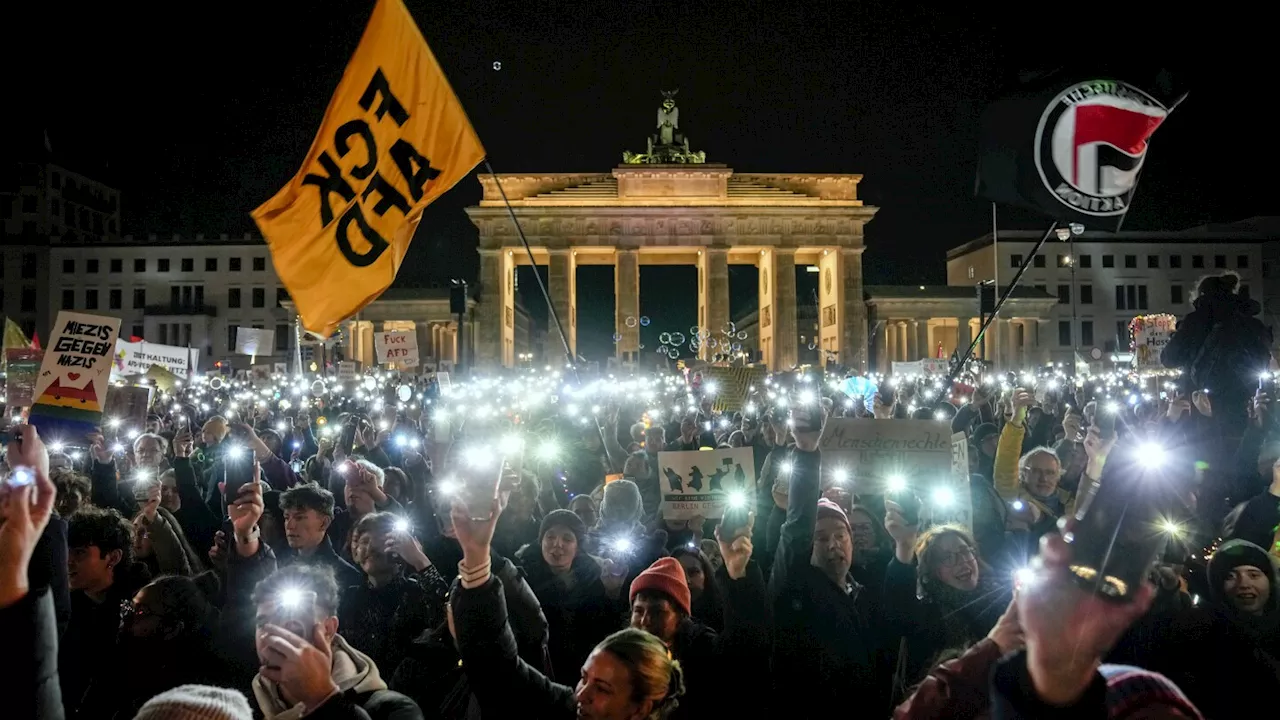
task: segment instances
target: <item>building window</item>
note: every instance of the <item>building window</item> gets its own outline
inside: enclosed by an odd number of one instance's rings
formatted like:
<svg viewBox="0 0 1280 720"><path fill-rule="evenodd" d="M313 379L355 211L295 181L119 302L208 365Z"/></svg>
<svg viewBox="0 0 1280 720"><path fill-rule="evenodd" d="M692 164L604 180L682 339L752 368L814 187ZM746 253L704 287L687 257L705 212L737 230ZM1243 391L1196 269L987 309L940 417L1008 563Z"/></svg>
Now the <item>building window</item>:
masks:
<svg viewBox="0 0 1280 720"><path fill-rule="evenodd" d="M281 287L277 288L276 295L276 300L278 305L281 305L286 302L289 301L290 297L286 288Z"/></svg>
<svg viewBox="0 0 1280 720"><path fill-rule="evenodd" d="M265 288L253 288L252 293L252 308L265 308Z"/></svg>
<svg viewBox="0 0 1280 720"><path fill-rule="evenodd" d="M1147 267L1150 269L1158 269L1160 266L1160 259L1159 255L1147 255Z"/></svg>
<svg viewBox="0 0 1280 720"><path fill-rule="evenodd" d="M133 291L133 307L136 309L141 309L145 307L146 303L146 292L145 288L135 288Z"/></svg>
<svg viewBox="0 0 1280 720"><path fill-rule="evenodd" d="M1071 266L1072 260L1070 255L1057 255L1057 267L1062 268L1067 268Z"/></svg>
<svg viewBox="0 0 1280 720"><path fill-rule="evenodd" d="M1131 347L1131 342L1129 330L1129 326L1127 321L1116 321L1116 347L1128 352Z"/></svg>
<svg viewBox="0 0 1280 720"><path fill-rule="evenodd" d="M89 310L94 310L98 309L98 290L94 289L85 290L85 308Z"/></svg>
<svg viewBox="0 0 1280 720"><path fill-rule="evenodd" d="M181 271L185 273L194 272L194 258L181 258Z"/></svg>
<svg viewBox="0 0 1280 720"><path fill-rule="evenodd" d="M1175 269L1180 269L1182 266L1182 255L1171 255L1169 258L1169 267Z"/></svg>
<svg viewBox="0 0 1280 720"><path fill-rule="evenodd" d="M167 258L159 258L157 261L157 271L162 273L166 273L170 271L170 260Z"/></svg>
<svg viewBox="0 0 1280 720"><path fill-rule="evenodd" d="M1126 309L1125 294L1125 290L1123 285L1115 285L1115 306L1117 310L1122 310Z"/></svg>
<svg viewBox="0 0 1280 720"><path fill-rule="evenodd" d="M1069 285L1063 284L1057 285L1058 302L1062 304L1070 304L1071 300L1071 289Z"/></svg>
<svg viewBox="0 0 1280 720"><path fill-rule="evenodd" d="M1224 255L1214 255L1214 265L1216 269L1224 269L1227 267L1226 256Z"/></svg>
<svg viewBox="0 0 1280 720"><path fill-rule="evenodd" d="M1036 268L1044 268L1046 265L1044 256L1038 253L1033 259L1033 266Z"/></svg>
<svg viewBox="0 0 1280 720"><path fill-rule="evenodd" d="M170 301L171 306L176 307L180 304L181 291L180 286L171 286L170 291L171 292Z"/></svg>
<svg viewBox="0 0 1280 720"><path fill-rule="evenodd" d="M218 259L215 257L205 258L205 271L210 272L216 272L218 268Z"/></svg>
<svg viewBox="0 0 1280 720"><path fill-rule="evenodd" d="M1236 260L1237 268L1242 269L1247 269L1249 266L1249 255L1238 255Z"/></svg>
<svg viewBox="0 0 1280 720"><path fill-rule="evenodd" d="M1124 255L1124 267L1127 269L1133 269L1137 267L1137 259L1135 255Z"/></svg>
<svg viewBox="0 0 1280 720"><path fill-rule="evenodd" d="M973 266L969 266L967 270L967 279L974 279L975 273Z"/></svg>
<svg viewBox="0 0 1280 720"><path fill-rule="evenodd" d="M181 286L181 301L184 306L191 306L193 302L193 290L192 286Z"/></svg>
<svg viewBox="0 0 1280 720"><path fill-rule="evenodd" d="M35 312L37 301L37 290L33 287L24 287L21 292L20 303L20 310L23 312Z"/></svg>
<svg viewBox="0 0 1280 720"><path fill-rule="evenodd" d="M1137 287L1138 300L1137 305L1138 305L1137 310L1148 310L1148 289L1146 285L1141 285Z"/></svg>
<svg viewBox="0 0 1280 720"><path fill-rule="evenodd" d="M232 272L241 272L241 258L237 257L230 257L229 260L229 270Z"/></svg>
<svg viewBox="0 0 1280 720"><path fill-rule="evenodd" d="M275 348L276 352L286 352L289 348L289 326L286 324L277 324L274 332Z"/></svg>
<svg viewBox="0 0 1280 720"><path fill-rule="evenodd" d="M1184 288L1180 285L1170 285L1170 299L1172 304L1179 305L1184 302Z"/></svg>
<svg viewBox="0 0 1280 720"><path fill-rule="evenodd" d="M1114 255L1103 255L1102 260L1102 264L1103 268L1114 268Z"/></svg>
<svg viewBox="0 0 1280 720"><path fill-rule="evenodd" d="M265 271L265 266L266 264L265 257L253 257L253 271L259 272Z"/></svg>
<svg viewBox="0 0 1280 720"><path fill-rule="evenodd" d="M1094 343L1093 321L1086 320L1081 322L1081 344L1087 346L1092 346Z"/></svg>
<svg viewBox="0 0 1280 720"><path fill-rule="evenodd" d="M1079 300L1081 304L1093 304L1093 289L1091 284L1084 284L1080 286L1079 293Z"/></svg>
<svg viewBox="0 0 1280 720"><path fill-rule="evenodd" d="M131 328L131 338L136 338L140 339L144 337L144 326L134 324Z"/></svg>
<svg viewBox="0 0 1280 720"><path fill-rule="evenodd" d="M1021 268L1023 261L1023 255L1015 254L1010 256L1010 268Z"/></svg>
<svg viewBox="0 0 1280 720"><path fill-rule="evenodd" d="M134 261L134 273L142 273L146 272L146 258L135 258Z"/></svg>
<svg viewBox="0 0 1280 720"><path fill-rule="evenodd" d="M1249 299L1251 297L1250 288L1247 284L1245 285L1241 285L1238 294L1245 299Z"/></svg>
<svg viewBox="0 0 1280 720"><path fill-rule="evenodd" d="M1196 269L1203 269L1205 265L1204 255L1192 255L1192 267Z"/></svg>
<svg viewBox="0 0 1280 720"><path fill-rule="evenodd" d="M74 290L64 289L61 294L62 303L61 304L61 309L68 310L74 309L75 301L75 294Z"/></svg>
<svg viewBox="0 0 1280 720"><path fill-rule="evenodd" d="M122 302L123 290L118 288L116 289L109 289L109 309L116 310L122 309Z"/></svg>
<svg viewBox="0 0 1280 720"><path fill-rule="evenodd" d="M119 258L115 258L110 260L110 265L109 265L111 273L121 273L123 270L123 260Z"/></svg>
<svg viewBox="0 0 1280 720"><path fill-rule="evenodd" d="M159 337L159 344L168 344L168 324L162 323L158 325Z"/></svg>
<svg viewBox="0 0 1280 720"><path fill-rule="evenodd" d="M1058 321L1058 342L1060 346L1066 347L1072 345L1071 323L1068 321Z"/></svg>
<svg viewBox="0 0 1280 720"><path fill-rule="evenodd" d="M1082 254L1077 257L1078 266L1082 268L1092 268L1092 258L1090 254Z"/></svg>
<svg viewBox="0 0 1280 720"><path fill-rule="evenodd" d="M228 290L228 308L241 308L241 290L238 288L232 288Z"/></svg>
<svg viewBox="0 0 1280 720"><path fill-rule="evenodd" d="M75 260L71 258L67 258L62 260L62 272L65 274L75 274Z"/></svg>
<svg viewBox="0 0 1280 720"><path fill-rule="evenodd" d="M227 353L234 353L236 346L237 326L234 322L228 321L227 331Z"/></svg>
<svg viewBox="0 0 1280 720"><path fill-rule="evenodd" d="M38 256L34 253L23 253L21 261L21 271L23 279L36 279L38 274Z"/></svg>

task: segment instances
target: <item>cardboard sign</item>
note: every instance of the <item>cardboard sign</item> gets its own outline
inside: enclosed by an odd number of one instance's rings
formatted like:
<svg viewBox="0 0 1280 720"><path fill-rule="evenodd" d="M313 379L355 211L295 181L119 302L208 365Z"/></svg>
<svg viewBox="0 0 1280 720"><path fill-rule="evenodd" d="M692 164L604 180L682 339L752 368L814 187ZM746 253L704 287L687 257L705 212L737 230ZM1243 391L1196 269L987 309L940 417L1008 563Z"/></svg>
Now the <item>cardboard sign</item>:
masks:
<svg viewBox="0 0 1280 720"><path fill-rule="evenodd" d="M142 342L134 343L118 339L116 346L113 374L126 375L143 375L153 366L158 366L180 377L188 377L198 367L199 349Z"/></svg>
<svg viewBox="0 0 1280 720"><path fill-rule="evenodd" d="M393 364L403 368L412 368L417 366L419 362L417 340L416 333L407 331L386 331L375 333L374 338L378 362L382 364Z"/></svg>
<svg viewBox="0 0 1280 720"><path fill-rule="evenodd" d="M29 421L38 428L44 438L62 439L67 442L78 441L100 425L120 320L116 318L61 311L58 316L37 377L33 394L35 399Z"/></svg>
<svg viewBox="0 0 1280 720"><path fill-rule="evenodd" d="M687 520L697 516L708 518L721 518L730 493L738 490L751 495L755 487L755 475L753 449L747 447L702 451L658 452L658 470L661 493L661 510L664 519Z"/></svg>
<svg viewBox="0 0 1280 720"><path fill-rule="evenodd" d="M236 353L253 356L262 355L271 355L274 350L274 330L242 327L237 327L236 338Z"/></svg>
<svg viewBox="0 0 1280 720"><path fill-rule="evenodd" d="M1177 317L1170 314L1156 314L1136 317L1129 323L1133 342L1133 361L1135 371L1141 374L1166 371L1160 359L1162 352L1176 330Z"/></svg>
<svg viewBox="0 0 1280 720"><path fill-rule="evenodd" d="M45 351L26 348L11 348L5 350L6 374L4 401L7 405L15 407L27 407L33 404L36 381Z"/></svg>
<svg viewBox="0 0 1280 720"><path fill-rule="evenodd" d="M952 433L948 423L931 420L883 420L856 418L831 418L827 423L820 443L824 475L846 470L855 493L882 494L900 478L925 502L930 504L934 521L945 519L968 525L972 515L968 484L969 473L966 437L964 433ZM948 488L950 493L942 492L939 488Z"/></svg>

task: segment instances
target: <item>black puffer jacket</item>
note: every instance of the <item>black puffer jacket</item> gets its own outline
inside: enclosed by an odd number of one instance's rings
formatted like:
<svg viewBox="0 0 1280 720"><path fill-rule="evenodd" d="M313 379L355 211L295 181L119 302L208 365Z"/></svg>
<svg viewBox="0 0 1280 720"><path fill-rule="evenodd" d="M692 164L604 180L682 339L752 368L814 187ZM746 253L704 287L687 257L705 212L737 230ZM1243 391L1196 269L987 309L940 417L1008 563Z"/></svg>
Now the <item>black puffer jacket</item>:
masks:
<svg viewBox="0 0 1280 720"><path fill-rule="evenodd" d="M1199 296L1194 303L1194 310L1179 321L1176 330L1162 352L1161 361L1166 368L1180 369L1191 376L1192 387L1209 389L1212 393L1233 398L1250 395L1258 373L1268 368L1273 337L1272 331L1255 317L1262 307L1252 299L1233 294L1213 294ZM1214 326L1220 327L1215 337Z"/></svg>
<svg viewBox="0 0 1280 720"><path fill-rule="evenodd" d="M543 557L539 546L526 545L516 552L516 560L525 572L527 580L542 607L549 629L549 652L554 679L570 686L577 682L583 662L597 643L610 633L623 627L623 616L606 594L601 578L601 566L585 552L578 552L570 569L571 582L567 584L555 576Z"/></svg>

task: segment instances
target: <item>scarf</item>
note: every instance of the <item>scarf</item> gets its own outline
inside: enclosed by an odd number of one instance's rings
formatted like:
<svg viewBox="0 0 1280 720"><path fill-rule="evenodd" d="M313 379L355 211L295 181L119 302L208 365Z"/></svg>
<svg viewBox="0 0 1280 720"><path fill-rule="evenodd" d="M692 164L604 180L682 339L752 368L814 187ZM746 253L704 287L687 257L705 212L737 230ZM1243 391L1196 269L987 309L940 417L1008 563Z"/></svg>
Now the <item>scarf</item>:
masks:
<svg viewBox="0 0 1280 720"><path fill-rule="evenodd" d="M332 640L333 659L331 676L341 693L352 691L361 694L387 689L387 685L381 678L377 667L368 656L351 647L341 635L335 634ZM301 720L305 708L302 703L288 705L279 686L259 673L253 678L252 686L256 701L266 720Z"/></svg>

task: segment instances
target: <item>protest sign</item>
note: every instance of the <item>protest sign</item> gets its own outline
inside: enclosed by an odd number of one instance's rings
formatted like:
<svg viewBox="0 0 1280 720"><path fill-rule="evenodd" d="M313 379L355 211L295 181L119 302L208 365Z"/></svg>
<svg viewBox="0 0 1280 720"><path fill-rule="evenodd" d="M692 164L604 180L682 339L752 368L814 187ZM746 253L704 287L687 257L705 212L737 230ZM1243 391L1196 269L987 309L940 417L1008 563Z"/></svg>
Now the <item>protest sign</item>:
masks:
<svg viewBox="0 0 1280 720"><path fill-rule="evenodd" d="M36 380L44 355L44 351L27 348L11 348L5 350L6 374L4 401L7 405L15 407L27 407L33 404Z"/></svg>
<svg viewBox="0 0 1280 720"><path fill-rule="evenodd" d="M67 442L80 441L100 424L120 319L63 311L58 314L36 382L33 394L35 400L28 421L37 427L44 438L59 438Z"/></svg>
<svg viewBox="0 0 1280 720"><path fill-rule="evenodd" d="M403 368L412 368L417 366L419 362L417 340L416 333L407 331L386 331L375 333L375 347L379 364L393 364Z"/></svg>
<svg viewBox="0 0 1280 720"><path fill-rule="evenodd" d="M199 349L142 342L130 342L118 339L116 345L114 374L125 375L143 375L154 365L163 368L180 377L188 377L198 367Z"/></svg>
<svg viewBox="0 0 1280 720"><path fill-rule="evenodd" d="M661 509L663 518L669 520L687 520L694 517L721 518L731 492L741 491L751 495L755 486L755 474L753 450L749 447L696 451L658 452L658 474L662 500Z"/></svg>
<svg viewBox="0 0 1280 720"><path fill-rule="evenodd" d="M236 353L253 356L264 355L271 355L274 348L274 330L257 328L237 327L236 336Z"/></svg>
<svg viewBox="0 0 1280 720"><path fill-rule="evenodd" d="M1135 371L1141 374L1164 372L1165 369L1161 361L1161 355L1164 348L1169 342L1176 328L1177 318L1171 314L1156 314L1136 317L1130 322L1130 329L1133 342L1133 361Z"/></svg>

